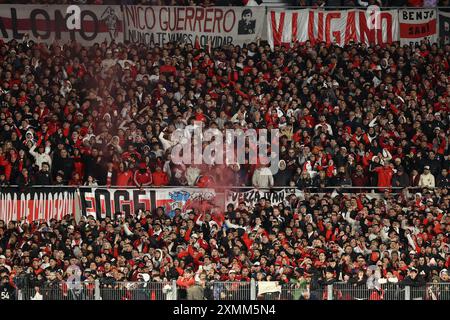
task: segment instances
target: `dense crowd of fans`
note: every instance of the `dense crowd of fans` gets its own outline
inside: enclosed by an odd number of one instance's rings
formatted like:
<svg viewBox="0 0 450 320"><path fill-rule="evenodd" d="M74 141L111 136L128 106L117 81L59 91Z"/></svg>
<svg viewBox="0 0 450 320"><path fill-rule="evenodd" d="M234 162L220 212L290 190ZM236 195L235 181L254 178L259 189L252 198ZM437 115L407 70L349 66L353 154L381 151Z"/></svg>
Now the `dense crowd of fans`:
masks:
<svg viewBox="0 0 450 320"><path fill-rule="evenodd" d="M86 49L75 43L63 45L13 41L0 44L1 69L0 116L0 185L63 185L149 186L180 185L201 186L222 185L267 187L288 185L300 188L335 186L377 186L381 189L392 187L448 187L449 145L449 47L424 44L417 47L349 45L343 48L308 43L290 48L278 47L271 51L268 45L252 43L244 47L232 46L214 49L203 49L181 44L149 48L144 45L118 44L99 44ZM172 134L178 128L190 133L195 127L195 121L203 122L203 128L234 129L279 129L279 170L274 176L261 174L268 168L254 164L181 165L170 161L171 148L179 142ZM252 151L248 146L245 151L248 158Z"/></svg>
<svg viewBox="0 0 450 320"><path fill-rule="evenodd" d="M183 288L212 281L274 280L301 286L319 287L337 281L346 281L355 285L371 283L377 291L383 283L417 284L449 281L449 157L450 47L424 43L417 47L352 44L341 48L320 43L271 48L263 43L202 49L191 45L171 44L149 48L144 45L104 43L85 48L75 43L62 45L12 41L0 43L0 186L17 185L22 189L33 185L178 186L289 186L304 189L332 186L377 187L381 198L363 194L322 196L307 193L304 200L290 195L283 204L276 206L263 199L254 207L228 207L225 213L214 205L205 211L178 212L170 219L162 209L100 220L85 216L77 223L70 215L61 221L0 221L0 273L3 293L23 288L62 286L61 280L79 279L90 282L99 279L105 288L123 281L175 281ZM170 150L177 143L170 134L177 129L193 130L195 121L203 122L205 128L232 129L280 129L280 159L276 175L262 175L262 165L177 165L170 161ZM391 186L405 189L394 197L390 192ZM409 193L409 187L419 187L422 191Z"/></svg>
<svg viewBox="0 0 450 320"><path fill-rule="evenodd" d="M134 281L145 285L150 282L160 282L161 286L148 286L146 298L164 298L174 279L180 290L178 298L193 297L190 289L208 288L209 284L222 281L276 281L297 289L298 298L304 294L318 298L326 298L326 285L344 281L364 297L364 289L372 289L371 299L383 299L383 287L387 285L423 288L423 292L415 291L415 298L433 294L436 299L450 299L450 252L449 247L450 225L448 189L412 194L404 193L394 196L387 192L380 200L361 194L335 196L308 194L302 199L291 194L281 205L273 205L263 198L253 207L247 207L243 201L236 208L230 204L225 212L214 206L201 210L188 210L185 214L177 209L175 217L169 218L161 207L152 213L140 211L133 215L97 220L93 217L83 217L77 224L72 216L67 216L61 221L38 221L31 223L26 220L6 223L0 222L0 275L5 288L13 295L16 288L26 293L28 299L42 297L42 291L60 298L71 291L67 289L81 282L88 293L95 280L99 280L104 295L114 297L113 288L122 288L120 299L135 291L126 291L123 282ZM425 293L425 282L446 283L439 291ZM223 293L235 298L243 297L238 287Z"/></svg>

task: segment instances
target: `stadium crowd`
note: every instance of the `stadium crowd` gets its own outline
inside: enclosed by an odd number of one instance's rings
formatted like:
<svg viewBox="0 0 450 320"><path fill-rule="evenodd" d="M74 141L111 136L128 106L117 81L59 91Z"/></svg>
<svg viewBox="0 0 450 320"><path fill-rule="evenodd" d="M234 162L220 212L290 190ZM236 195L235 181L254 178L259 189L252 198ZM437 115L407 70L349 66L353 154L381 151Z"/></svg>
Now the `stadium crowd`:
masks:
<svg viewBox="0 0 450 320"><path fill-rule="evenodd" d="M104 43L85 48L75 43L47 45L30 41L0 43L0 68L0 185L63 185L150 186L178 185L203 186L222 185L267 187L288 185L300 188L336 186L377 186L381 189L392 187L448 187L449 145L449 47L423 44L415 48L395 44L384 47L353 44L342 48L308 43L291 48L277 47L273 52L268 45L252 43L244 47L232 46L214 49L201 49L191 45L173 44L148 48L144 45L114 44L108 46ZM177 165L170 161L171 148L180 141L172 133L179 128L192 133L197 121L203 123L203 128L234 129L279 129L279 170L274 176L261 174L267 169L260 165ZM248 159L252 152L248 146L245 150Z"/></svg>
<svg viewBox="0 0 450 320"><path fill-rule="evenodd" d="M33 185L178 186L254 186L260 188L279 186L322 189L328 186L376 187L382 199L365 194L322 196L306 193L305 200L291 196L281 205L276 206L263 199L252 209L242 204L223 213L215 206L205 211L178 212L171 220L160 207L156 212L136 212L134 216L99 220L84 216L78 224L72 217L50 222L0 221L0 262L1 290L60 285L60 280L78 276L87 281L98 279L107 287L121 281L159 281L176 279L180 288L212 280L273 280L321 286L338 280L358 284L392 282L421 284L426 281L449 282L449 157L450 47L424 43L416 47L351 44L341 48L320 43L295 44L292 48L276 47L273 51L264 43L203 49L189 44L167 44L161 47L111 43L83 47L76 43L47 45L25 40L21 41L0 42L0 186L17 185L22 189ZM262 165L176 165L170 161L170 150L176 143L169 134L178 128L193 130L195 121L202 121L205 127L244 129L278 128L280 132L280 152L279 171L273 176L261 175ZM392 195L390 187L404 188L403 193ZM420 191L408 192L410 187L419 187Z"/></svg>
<svg viewBox="0 0 450 320"><path fill-rule="evenodd" d="M423 193L394 195L387 192L383 198L377 199L361 194L348 195L306 194L304 199L291 195L281 205L273 205L263 198L253 207L247 207L243 201L235 208L230 204L225 212L213 206L202 211L189 209L185 214L178 209L174 218L168 218L161 207L154 212L138 212L128 217L118 214L114 219L108 218L97 220L93 217L83 217L77 224L72 216L67 216L61 221L37 221L30 224L27 220L5 223L0 220L0 274L3 285L0 289L13 296L16 288L28 293L28 298L42 298L41 292L67 294L67 286L78 281L89 285L98 279L102 288L124 288L122 282L135 281L144 284L151 282L168 283L175 280L180 289L179 298L185 297L190 288L197 289L219 281L274 281L297 288L297 293L314 294L316 298L324 298L323 288L328 284L344 282L358 289L372 288L371 299L383 299L383 285L405 285L424 289L422 293L416 291L414 298L425 297L425 282L447 283L441 290L433 293L437 299L450 299L450 252L449 247L450 225L448 188ZM165 291L162 287L152 287L161 297ZM230 295L236 299L239 293L231 291ZM122 292L124 299L131 298Z"/></svg>

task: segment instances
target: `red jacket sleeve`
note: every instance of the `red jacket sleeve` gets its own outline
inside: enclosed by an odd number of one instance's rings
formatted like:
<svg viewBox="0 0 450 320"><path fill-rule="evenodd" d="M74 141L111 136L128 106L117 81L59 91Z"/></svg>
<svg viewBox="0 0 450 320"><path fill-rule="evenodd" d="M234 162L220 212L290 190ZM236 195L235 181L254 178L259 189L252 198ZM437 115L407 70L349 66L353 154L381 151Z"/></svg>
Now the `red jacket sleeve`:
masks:
<svg viewBox="0 0 450 320"><path fill-rule="evenodd" d="M242 239L244 243L247 247L248 248L250 248L253 242L254 241L249 238L247 233L245 232L242 238Z"/></svg>

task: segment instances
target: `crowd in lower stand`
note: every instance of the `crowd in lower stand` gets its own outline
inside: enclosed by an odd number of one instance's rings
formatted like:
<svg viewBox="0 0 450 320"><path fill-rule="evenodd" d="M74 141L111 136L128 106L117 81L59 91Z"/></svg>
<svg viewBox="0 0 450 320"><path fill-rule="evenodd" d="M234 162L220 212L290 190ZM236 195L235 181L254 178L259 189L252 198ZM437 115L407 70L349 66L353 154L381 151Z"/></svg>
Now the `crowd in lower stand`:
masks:
<svg viewBox="0 0 450 320"><path fill-rule="evenodd" d="M305 200L291 195L280 206L263 199L252 207L242 203L227 210L211 205L209 209L179 212L171 219L161 207L154 212L137 212L132 215L96 220L92 217L83 217L80 222L69 216L61 221L0 221L0 268L2 297L13 297L20 289L63 285L61 280L78 279L90 283L98 279L104 288L123 281L162 282L175 280L180 288L217 281L271 280L311 288L301 297L316 295L312 289L336 282L371 285L381 297L383 284L392 283L421 285L427 282L449 283L449 157L450 47L426 43L416 46L350 44L342 48L319 43L298 44L290 48L277 47L273 50L263 42L215 48L170 43L163 46L106 43L85 47L76 43L51 45L15 40L0 44L0 185L27 188L34 185L171 186L253 186L259 188L288 186L306 190ZM262 164L243 164L181 165L170 160L171 149L178 143L171 134L177 129L194 131L197 120L204 128L233 129L280 129L278 173L270 175ZM385 193L317 194L307 192L311 186L322 192L329 186L373 187ZM392 186L401 193L392 194Z"/></svg>
<svg viewBox="0 0 450 320"><path fill-rule="evenodd" d="M343 282L377 291L375 297L383 297L383 284L410 285L414 287L425 287L426 282L448 283L437 296L449 298L450 280L448 269L450 265L449 238L450 234L449 197L447 188L424 191L424 193L394 195L387 193L378 199L362 194L347 195L307 194L303 200L292 194L281 205L273 205L263 198L253 207L247 207L243 201L236 208L230 204L225 212L212 205L203 211L191 210L184 213L177 209L175 217L169 218L161 207L152 213L140 211L133 215L97 220L93 217L82 217L78 224L71 215L60 221L43 222L13 221L6 224L0 221L0 273L5 288L22 291L55 288L67 294L67 286L74 282L92 284L98 279L102 288L115 288L124 282L162 282L169 285L174 279L180 289L205 287L211 283L226 281L274 281L300 289L309 287L308 294L315 292L316 298L323 298L320 290L328 284Z"/></svg>

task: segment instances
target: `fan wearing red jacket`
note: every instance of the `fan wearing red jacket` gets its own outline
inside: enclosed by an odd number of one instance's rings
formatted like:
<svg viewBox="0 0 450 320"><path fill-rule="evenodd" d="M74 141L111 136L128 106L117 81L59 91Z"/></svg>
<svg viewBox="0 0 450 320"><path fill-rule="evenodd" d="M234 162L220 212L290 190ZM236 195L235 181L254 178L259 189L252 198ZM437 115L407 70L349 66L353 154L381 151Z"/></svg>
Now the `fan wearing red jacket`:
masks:
<svg viewBox="0 0 450 320"><path fill-rule="evenodd" d="M394 173L390 163L386 160L384 164L385 165L374 168L373 172L377 172L378 176L378 187L382 187L389 188L392 186L392 179L393 173Z"/></svg>
<svg viewBox="0 0 450 320"><path fill-rule="evenodd" d="M156 186L164 186L168 185L169 181L169 177L168 177L167 173L163 172L161 167L160 166L156 166L155 171L152 175L153 185Z"/></svg>
<svg viewBox="0 0 450 320"><path fill-rule="evenodd" d="M116 186L128 186L132 185L133 173L131 170L127 169L127 168L124 162L121 162L119 165L119 169L117 173L116 184Z"/></svg>
<svg viewBox="0 0 450 320"><path fill-rule="evenodd" d="M151 185L153 180L152 179L152 174L149 168L148 169L145 163L141 163L139 166L139 169L135 171L134 176L134 182L137 187L142 187Z"/></svg>

